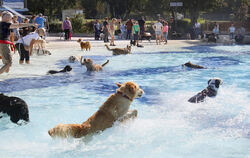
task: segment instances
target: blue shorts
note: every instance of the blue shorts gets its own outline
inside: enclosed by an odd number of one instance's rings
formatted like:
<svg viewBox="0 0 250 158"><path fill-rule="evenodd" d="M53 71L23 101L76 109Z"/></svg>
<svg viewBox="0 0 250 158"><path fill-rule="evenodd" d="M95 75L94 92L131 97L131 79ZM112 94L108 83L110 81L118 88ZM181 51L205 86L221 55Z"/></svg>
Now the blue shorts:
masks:
<svg viewBox="0 0 250 158"><path fill-rule="evenodd" d="M159 36L163 33L160 31L155 31L155 33L158 37Z"/></svg>

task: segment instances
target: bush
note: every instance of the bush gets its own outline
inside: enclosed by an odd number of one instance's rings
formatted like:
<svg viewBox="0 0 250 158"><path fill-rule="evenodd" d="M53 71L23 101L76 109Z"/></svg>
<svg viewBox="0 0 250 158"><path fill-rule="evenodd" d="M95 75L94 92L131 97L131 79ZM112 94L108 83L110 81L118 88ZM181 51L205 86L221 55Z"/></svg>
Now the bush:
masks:
<svg viewBox="0 0 250 158"><path fill-rule="evenodd" d="M84 15L79 14L75 15L72 19L71 17L72 28L74 33L83 33L84 32L83 29L84 22L85 20L84 21L85 17L83 16Z"/></svg>
<svg viewBox="0 0 250 158"><path fill-rule="evenodd" d="M62 28L61 25L62 27L62 22L60 21L51 21L49 24L49 32L53 33L57 33L62 32Z"/></svg>

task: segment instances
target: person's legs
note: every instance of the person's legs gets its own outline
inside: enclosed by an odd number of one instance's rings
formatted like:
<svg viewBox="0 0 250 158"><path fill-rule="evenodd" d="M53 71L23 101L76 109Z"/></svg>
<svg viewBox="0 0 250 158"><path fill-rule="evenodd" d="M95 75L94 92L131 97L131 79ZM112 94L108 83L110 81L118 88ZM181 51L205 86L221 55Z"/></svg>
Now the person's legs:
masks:
<svg viewBox="0 0 250 158"><path fill-rule="evenodd" d="M106 29L104 29L104 42L109 42L108 37L108 30Z"/></svg>
<svg viewBox="0 0 250 158"><path fill-rule="evenodd" d="M65 29L65 40L68 40L69 39L69 35L70 31L69 29Z"/></svg>
<svg viewBox="0 0 250 158"><path fill-rule="evenodd" d="M4 72L8 73L10 68L12 64L12 58L10 52L11 54L10 48L9 50L9 45L5 44L0 44L0 54L2 57L2 61L4 65L5 66L2 66L0 70L0 74L2 74Z"/></svg>
<svg viewBox="0 0 250 158"><path fill-rule="evenodd" d="M24 53L25 59L26 64L29 64L30 63L30 59L29 52L24 49Z"/></svg>

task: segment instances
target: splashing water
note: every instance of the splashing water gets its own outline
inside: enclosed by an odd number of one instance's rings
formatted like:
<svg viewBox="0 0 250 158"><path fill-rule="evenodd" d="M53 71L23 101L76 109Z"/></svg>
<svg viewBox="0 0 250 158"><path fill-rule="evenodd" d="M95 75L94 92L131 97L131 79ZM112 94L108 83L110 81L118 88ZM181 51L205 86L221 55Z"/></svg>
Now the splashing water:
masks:
<svg viewBox="0 0 250 158"><path fill-rule="evenodd" d="M90 74L85 73L86 69L75 63L71 64L73 72L63 75L59 74L54 76L42 74L34 77L22 77L3 80L0 84L0 90L8 95L17 96L25 100L29 106L31 122L24 126L18 126L9 122L7 118L0 119L0 157L95 157L136 157L152 157L156 158L169 157L218 157L222 158L235 157L248 157L250 153L250 108L249 104L250 100L250 46L218 46L212 47L200 46L187 48L191 51L166 53L165 52L132 54L125 56L89 56L97 63L103 63L109 57L110 63L106 65L103 72ZM131 109L138 109L138 118L122 124L115 123L113 127L95 135L91 138L71 139L51 139L47 131L59 123L81 123L94 113L98 108L116 88L115 82L124 82L133 81L139 84L145 92L145 96L132 102ZM224 83L220 88L216 98L208 98L205 102L198 104L191 104L186 101L207 86L207 81L214 76L223 79ZM195 70L181 67L181 65L189 61L206 67L209 69ZM61 68L65 66L66 60L58 61L57 66Z"/></svg>

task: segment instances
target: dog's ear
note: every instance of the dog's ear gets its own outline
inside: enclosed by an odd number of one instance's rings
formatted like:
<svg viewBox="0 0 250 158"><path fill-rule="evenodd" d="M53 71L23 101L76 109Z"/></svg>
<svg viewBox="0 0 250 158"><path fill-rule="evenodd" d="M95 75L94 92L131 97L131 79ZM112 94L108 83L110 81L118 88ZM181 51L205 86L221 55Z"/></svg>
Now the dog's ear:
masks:
<svg viewBox="0 0 250 158"><path fill-rule="evenodd" d="M209 81L208 79L208 86L211 81L211 78Z"/></svg>
<svg viewBox="0 0 250 158"><path fill-rule="evenodd" d="M122 84L116 83L117 86L120 87L122 86Z"/></svg>

